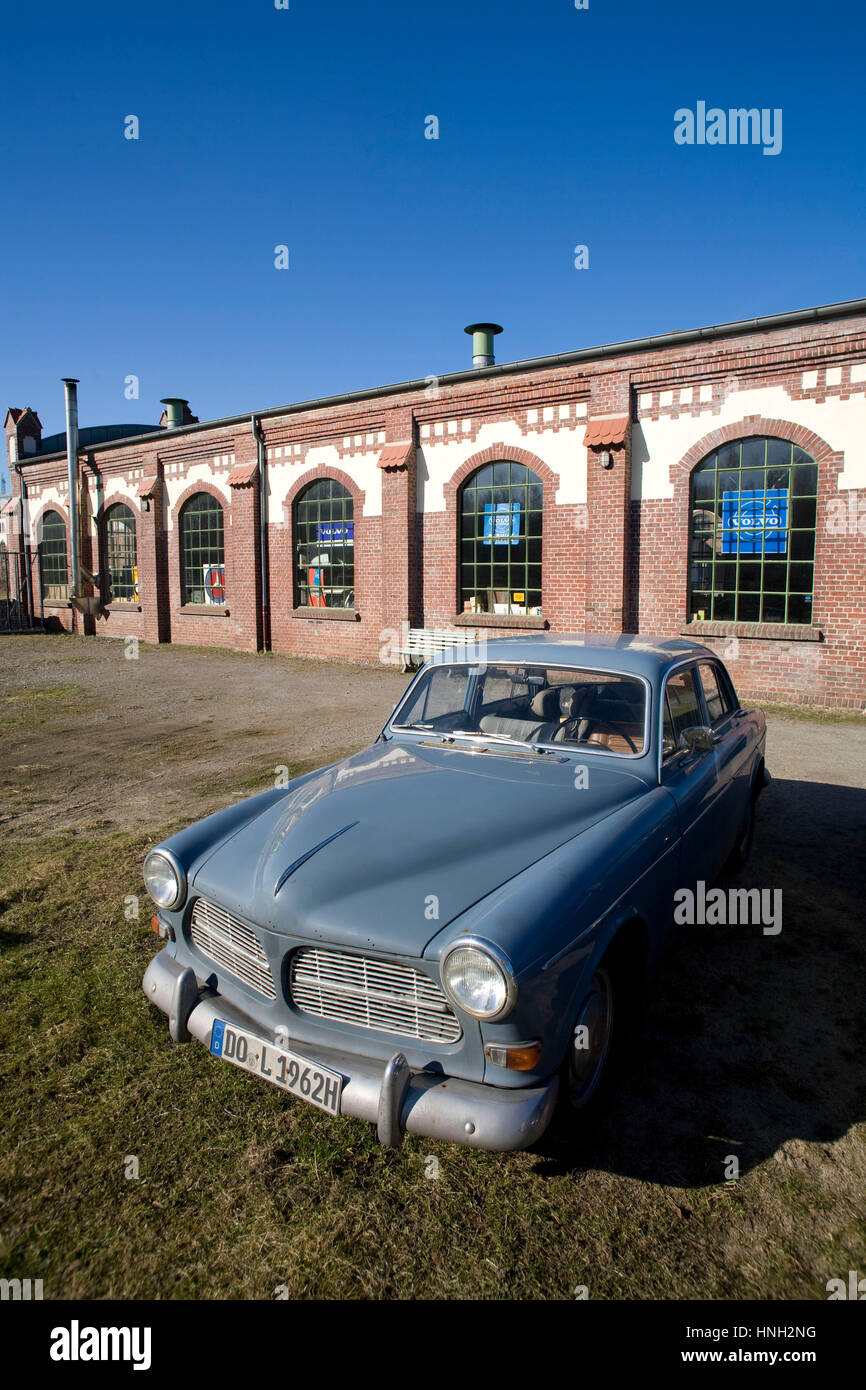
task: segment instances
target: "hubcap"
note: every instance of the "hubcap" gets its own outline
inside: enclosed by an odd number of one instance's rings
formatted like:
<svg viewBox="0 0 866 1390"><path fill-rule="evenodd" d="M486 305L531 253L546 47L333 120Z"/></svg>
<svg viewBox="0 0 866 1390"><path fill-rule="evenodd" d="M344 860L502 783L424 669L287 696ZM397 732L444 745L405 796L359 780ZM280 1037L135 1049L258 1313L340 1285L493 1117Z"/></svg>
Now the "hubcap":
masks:
<svg viewBox="0 0 866 1390"><path fill-rule="evenodd" d="M610 978L606 971L600 969L594 976L576 1019L572 1035L569 1058L569 1090L571 1103L576 1109L586 1105L598 1086L608 1058L613 1026L613 993Z"/></svg>

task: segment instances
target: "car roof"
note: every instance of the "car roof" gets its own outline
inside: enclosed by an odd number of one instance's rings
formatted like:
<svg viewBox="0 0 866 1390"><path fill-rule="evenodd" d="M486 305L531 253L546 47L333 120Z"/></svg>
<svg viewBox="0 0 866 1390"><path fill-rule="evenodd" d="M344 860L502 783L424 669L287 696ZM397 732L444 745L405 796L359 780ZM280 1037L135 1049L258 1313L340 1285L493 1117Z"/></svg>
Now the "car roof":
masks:
<svg viewBox="0 0 866 1390"><path fill-rule="evenodd" d="M586 633L556 634L541 632L521 636L487 640L484 646L484 660L488 662L572 665L577 667L631 673L651 679L664 673L669 667L690 657L697 658L717 655L706 646L683 639L649 635L606 634ZM467 660L467 651L458 645L441 654L436 660L442 662ZM478 657L478 646L470 645L468 655Z"/></svg>

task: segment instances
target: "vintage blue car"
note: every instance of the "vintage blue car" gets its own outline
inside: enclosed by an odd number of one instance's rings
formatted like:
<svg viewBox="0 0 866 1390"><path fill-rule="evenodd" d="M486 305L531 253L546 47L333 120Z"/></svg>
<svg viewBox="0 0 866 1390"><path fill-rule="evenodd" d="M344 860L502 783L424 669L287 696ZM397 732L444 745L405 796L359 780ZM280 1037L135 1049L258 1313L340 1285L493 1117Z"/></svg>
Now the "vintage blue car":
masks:
<svg viewBox="0 0 866 1390"><path fill-rule="evenodd" d="M443 653L418 671L374 744L361 753L240 802L177 833L147 854L143 876L158 909L154 927L167 944L144 974L143 992L167 1016L174 1041L196 1038L215 1055L333 1114L374 1121L382 1143L393 1145L407 1132L491 1150L522 1149L537 1140L552 1119L581 1128L603 1097L639 1020L644 987L674 926L674 894L685 885L711 881L729 858L742 864L751 844L756 800L765 779L765 716L741 707L726 669L711 650L682 640L536 634Z"/></svg>

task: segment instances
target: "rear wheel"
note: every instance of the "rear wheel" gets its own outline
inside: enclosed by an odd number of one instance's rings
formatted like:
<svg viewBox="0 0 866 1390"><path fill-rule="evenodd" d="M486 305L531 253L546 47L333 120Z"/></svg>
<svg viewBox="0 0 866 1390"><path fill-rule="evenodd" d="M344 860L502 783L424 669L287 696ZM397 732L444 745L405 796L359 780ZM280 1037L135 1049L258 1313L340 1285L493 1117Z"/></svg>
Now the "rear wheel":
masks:
<svg viewBox="0 0 866 1390"><path fill-rule="evenodd" d="M729 857L727 868L735 873L745 867L751 851L754 837L755 823L755 813L758 795L757 786L753 786L750 792L748 803L742 824L738 833L737 839Z"/></svg>

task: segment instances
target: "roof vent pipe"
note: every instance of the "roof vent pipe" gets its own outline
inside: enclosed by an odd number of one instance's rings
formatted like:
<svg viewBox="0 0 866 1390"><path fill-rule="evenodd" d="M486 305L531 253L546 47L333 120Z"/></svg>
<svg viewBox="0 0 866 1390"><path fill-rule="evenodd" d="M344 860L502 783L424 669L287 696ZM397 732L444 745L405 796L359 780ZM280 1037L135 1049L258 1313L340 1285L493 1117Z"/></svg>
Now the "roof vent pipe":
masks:
<svg viewBox="0 0 866 1390"><path fill-rule="evenodd" d="M489 367L495 365L493 346L493 337L503 331L502 327L494 323L475 323L468 326L464 329L465 333L472 336L473 342L473 368Z"/></svg>
<svg viewBox="0 0 866 1390"><path fill-rule="evenodd" d="M188 406L188 401L183 398L164 398L159 402L166 407L166 416L165 429L172 429L178 428L183 424L184 414L184 407Z"/></svg>
<svg viewBox="0 0 866 1390"><path fill-rule="evenodd" d="M64 378L66 414L66 430L68 481L68 502L71 570L70 581L70 598L77 596L80 588L79 550L78 492L77 483L77 459L79 440L77 389L78 379Z"/></svg>

